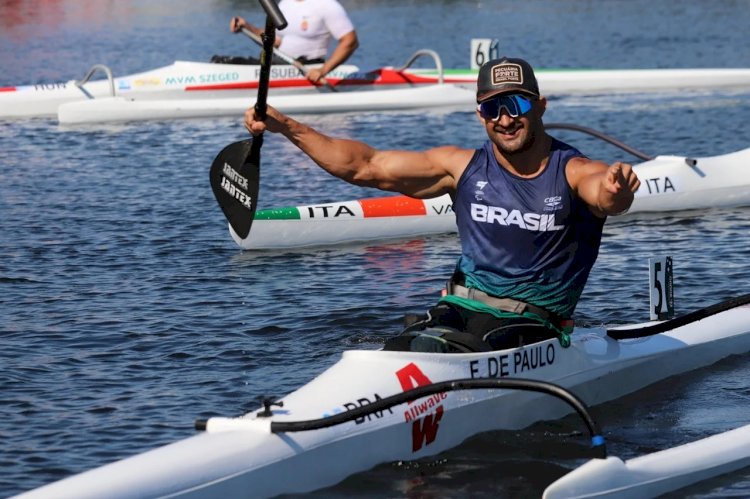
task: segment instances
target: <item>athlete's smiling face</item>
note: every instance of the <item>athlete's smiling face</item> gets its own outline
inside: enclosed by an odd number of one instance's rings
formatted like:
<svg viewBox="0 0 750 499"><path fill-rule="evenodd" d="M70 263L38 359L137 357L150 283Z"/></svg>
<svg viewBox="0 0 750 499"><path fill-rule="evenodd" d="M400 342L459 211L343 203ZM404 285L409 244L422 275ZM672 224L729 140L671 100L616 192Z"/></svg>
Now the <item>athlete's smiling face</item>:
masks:
<svg viewBox="0 0 750 499"><path fill-rule="evenodd" d="M485 117L477 108L477 116L484 125L489 137L501 153L511 155L527 151L533 146L536 137L543 133L542 117L546 108L546 100L543 96L531 101L531 108L526 113L513 117L506 107L500 107L499 117Z"/></svg>

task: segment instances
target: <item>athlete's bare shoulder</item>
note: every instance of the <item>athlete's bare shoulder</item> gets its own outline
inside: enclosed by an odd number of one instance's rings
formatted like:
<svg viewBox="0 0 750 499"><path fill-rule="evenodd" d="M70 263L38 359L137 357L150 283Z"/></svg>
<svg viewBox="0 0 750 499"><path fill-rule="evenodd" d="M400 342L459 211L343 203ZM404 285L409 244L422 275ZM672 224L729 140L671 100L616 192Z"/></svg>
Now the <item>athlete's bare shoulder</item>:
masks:
<svg viewBox="0 0 750 499"><path fill-rule="evenodd" d="M447 145L438 147L425 151L425 154L429 157L431 162L437 163L455 178L459 178L469 163L476 150L463 148L453 145Z"/></svg>

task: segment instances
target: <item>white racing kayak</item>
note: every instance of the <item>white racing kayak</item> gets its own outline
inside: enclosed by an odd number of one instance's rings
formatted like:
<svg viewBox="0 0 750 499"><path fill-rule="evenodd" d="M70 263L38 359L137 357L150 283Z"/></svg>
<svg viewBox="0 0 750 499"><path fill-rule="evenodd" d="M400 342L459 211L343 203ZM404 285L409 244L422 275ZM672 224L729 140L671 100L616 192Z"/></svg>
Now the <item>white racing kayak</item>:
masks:
<svg viewBox="0 0 750 499"><path fill-rule="evenodd" d="M257 93L260 65L243 65L221 64L187 61L177 61L170 65L126 76L114 77L110 68L100 64L94 65L81 80L71 80L64 82L27 84L0 88L0 118L17 118L42 116L57 117L59 106L66 103L105 99L115 96L130 100L165 101L195 100L196 102L235 97L249 98ZM277 66L272 68L270 87L274 88L274 93L305 93L312 95L316 93L315 87L292 66ZM356 75L359 71L356 66L342 65L331 73L331 79L345 79L349 74ZM90 79L102 72L107 79Z"/></svg>
<svg viewBox="0 0 750 499"><path fill-rule="evenodd" d="M455 70L446 74L432 70L412 70L396 71L392 68L384 68L370 73L346 75L343 79L328 78L336 93L324 87L312 87L302 78L298 87L285 87L286 93L275 93L268 102L288 114L316 114L377 111L432 110L449 110L474 109L476 72L469 70ZM643 92L688 89L710 89L732 87L750 87L750 69L677 69L615 70L542 70L537 70L537 78L546 95L555 96L581 93L585 94L631 92ZM156 99L136 98L126 95L103 97L60 104L57 110L58 122L65 124L138 121L142 120L234 116L242 116L254 94L250 93L230 98L229 92L223 92L224 98L218 98L207 93L194 93L188 98Z"/></svg>
<svg viewBox="0 0 750 499"><path fill-rule="evenodd" d="M261 66L177 61L170 65L126 76L114 77L111 69L101 64L93 65L81 80L0 87L0 119L46 116L57 117L60 123L85 123L221 116L241 116L256 96ZM473 108L477 69L444 69L438 54L427 48L415 52L405 64L396 68L390 66L362 72L356 66L342 65L327 76L328 85L313 86L295 66L273 66L271 74L270 87L274 96L270 103L289 113L326 113L422 109ZM539 84L547 96L602 93L639 92L690 89L750 88L750 68L622 69L539 69L535 70ZM432 59L434 68L411 68L412 64L422 57ZM91 80L101 72L107 79Z"/></svg>
<svg viewBox="0 0 750 499"><path fill-rule="evenodd" d="M300 92L275 93L268 103L289 114L319 114L352 112L399 111L472 110L475 105L476 73L468 70L456 70L449 76L434 72L404 71L399 73L406 78L382 78L387 74L394 74L393 68L384 68L375 72L376 78L366 75L349 75L342 80L328 79L333 88L346 91L331 92L323 87L299 86ZM539 84L547 96L674 90L694 88L750 87L750 69L622 70L541 70L536 71ZM188 99L148 99L125 96L104 97L61 104L56 115L60 124L72 124L211 117L242 116L249 104L252 93L239 97L218 99L207 94L194 94Z"/></svg>
<svg viewBox="0 0 750 499"><path fill-rule="evenodd" d="M286 114L311 114L349 112L432 110L471 109L475 104L475 91L452 84L431 84L412 88L386 88L382 90L308 93L290 94L273 94L267 102ZM134 99L120 96L65 103L58 107L58 121L62 124L72 124L174 119L178 118L241 117L252 103L248 95L241 97L214 99L172 99L168 100Z"/></svg>
<svg viewBox="0 0 750 499"><path fill-rule="evenodd" d="M665 378L705 366L731 355L750 351L750 294L709 307L670 321L633 325L608 331L603 328L576 328L569 348L564 348L554 339L514 349L491 352L451 354L383 351L345 351L339 361L312 381L276 402L237 418L215 417L199 424L205 431L187 439L56 482L18 496L22 498L80 498L187 497L193 498L268 497L284 493L305 492L332 485L353 474L385 462L417 459L450 449L472 435L491 430L524 428L538 421L560 418L571 411L568 405L543 393L489 388L467 391L442 391L391 407L376 407L381 399L446 381L531 380L551 382L571 391L587 405L600 404L630 393ZM711 467L711 459L703 459L702 467ZM365 415L369 405L377 410Z"/></svg>
<svg viewBox="0 0 750 499"><path fill-rule="evenodd" d="M742 427L677 447L632 459L624 462L619 458L594 459L564 476L546 488L542 499L565 499L606 497L612 499L651 498L724 474L750 466L750 424Z"/></svg>
<svg viewBox="0 0 750 499"><path fill-rule="evenodd" d="M243 239L229 226L230 235L241 248L249 250L303 247L372 241L456 232L455 218L450 197L446 195L436 198L420 200L404 196L392 196L261 210L256 211L251 232ZM661 155L634 165L634 170L642 181L629 213L664 212L722 207L750 206L750 148L739 151L708 157L693 157ZM568 128L572 125L550 124L548 128ZM579 131L596 132L591 130L573 126ZM611 217L612 222L624 217Z"/></svg>
<svg viewBox="0 0 750 499"><path fill-rule="evenodd" d="M420 200L404 196L379 197L348 201L260 210L256 211L251 230L246 238L240 237L228 223L231 238L244 250L286 249L384 240L456 232L455 218L450 197L446 195L436 198Z"/></svg>

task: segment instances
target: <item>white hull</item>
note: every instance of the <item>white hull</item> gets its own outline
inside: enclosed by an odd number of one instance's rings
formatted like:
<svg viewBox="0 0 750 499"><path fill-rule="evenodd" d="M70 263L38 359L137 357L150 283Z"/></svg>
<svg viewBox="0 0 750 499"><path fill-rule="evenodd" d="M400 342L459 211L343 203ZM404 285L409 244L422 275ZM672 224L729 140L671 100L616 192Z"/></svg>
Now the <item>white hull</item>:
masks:
<svg viewBox="0 0 750 499"><path fill-rule="evenodd" d="M611 69L589 70L550 70L535 72L542 93L547 95L636 92L647 92L673 90L732 88L746 88L750 82L750 69L740 68L716 68L696 69L688 68L686 69Z"/></svg>
<svg viewBox="0 0 750 499"><path fill-rule="evenodd" d="M750 424L739 428L680 446L629 460L625 462L616 457L592 460L556 481L545 490L543 499L606 498L614 499L647 498L655 497L714 477L750 466Z"/></svg>
<svg viewBox="0 0 750 499"><path fill-rule="evenodd" d="M140 73L106 80L88 81L80 88L72 81L0 88L0 118L57 117L61 123L85 123L225 116L240 116L255 99L259 77L259 66L218 64L184 61L177 61L171 65ZM471 110L474 104L476 70L443 70L438 55L433 54L439 69L406 69L402 71L389 67L363 73L356 66L342 65L326 78L339 91L334 93L324 87L313 87L293 66L273 66L270 80L271 96L298 96L298 100L270 99L269 102L290 113L327 113L416 109L459 106ZM750 68L690 68L681 69L538 69L536 73L541 88L547 96L601 93L672 91L690 89L750 88ZM418 87L427 87L443 83L448 84L444 92L417 92ZM408 89L412 91L376 97L369 93L389 89ZM347 95L353 92L367 92L358 96ZM375 100L368 107L367 100Z"/></svg>
<svg viewBox="0 0 750 499"><path fill-rule="evenodd" d="M712 364L723 357L750 351L750 305L734 308L664 333L640 339L615 341L601 329L577 329L571 347L563 349L555 339L521 348L487 353L443 354L373 351L346 351L341 360L308 384L283 398L283 407L274 409L272 418L258 418L254 412L240 418L211 418L204 433L49 485L19 496L25 498L106 498L185 497L195 498L244 497L267 497L282 493L309 491L331 485L352 474L388 461L416 459L448 450L474 434L494 429L521 429L537 421L560 418L571 410L564 403L545 394L505 390L480 390L440 393L354 421L320 430L277 434L269 432L270 422L309 420L342 412L427 383L470 378L515 377L554 382L572 391L589 405L602 403L632 392L667 377Z"/></svg>
<svg viewBox="0 0 750 499"><path fill-rule="evenodd" d="M240 238L228 224L230 235L242 249L282 249L358 242L456 232L456 227L451 198L447 195L441 197L419 201L423 208L420 215L404 215L397 209L387 208L377 216L366 217L363 203L358 200L336 203L295 207L301 218L295 218L260 220L257 214L247 238ZM392 201L386 198L374 198L386 201Z"/></svg>
<svg viewBox="0 0 750 499"><path fill-rule="evenodd" d="M372 241L453 232L457 231L450 196L446 196L422 201L421 210L415 210L410 202L408 210L403 210L397 201L405 198L397 196L385 204L394 204L390 214L382 208L376 216L367 216L361 205L372 200L359 200L294 207L285 210L296 210L298 218L259 219L257 215L247 238L241 238L229 227L231 236L242 249L263 249L290 248ZM653 160L638 164L634 168L642 183L629 213L663 212L720 207L750 206L750 148L733 153L696 159L695 166L689 166L683 156L658 156ZM608 220L615 221L623 217L613 217Z"/></svg>
<svg viewBox="0 0 750 499"><path fill-rule="evenodd" d="M459 78L457 83L429 83L389 90L389 85L370 85L368 89L331 93L322 88L317 92L303 91L298 96L289 93L269 96L268 102L284 112L292 114L318 114L351 112L456 109L472 110L475 105L475 82L468 83ZM540 73L540 85L546 95L554 96L558 95L657 91L696 88L739 87L750 86L750 69L722 70L602 70ZM241 116L250 105L252 96L245 95L241 98L218 98L153 100L110 97L65 103L59 107L57 115L59 123L70 124L232 116Z"/></svg>
<svg viewBox="0 0 750 499"><path fill-rule="evenodd" d="M181 61L177 61L171 65L136 74L113 78L114 94L127 100L181 101L188 100L205 103L218 99L240 97L250 100L255 98L259 79L260 67L253 65L236 65ZM17 118L42 116L57 117L60 105L67 103L104 99L112 97L110 82L106 79L87 81L79 88L74 80L63 82L20 86L7 88L0 92L0 118ZM306 93L313 95L319 91L290 66L272 68L271 86L274 93ZM344 65L334 71L333 78L343 78L358 71L356 66Z"/></svg>
<svg viewBox="0 0 750 499"><path fill-rule="evenodd" d="M352 91L329 93L270 94L267 103L286 113L295 114L308 114L383 111L394 111L434 109L471 109L475 101L474 91L453 84L435 84L411 88ZM59 106L58 121L62 124L71 124L173 119L178 118L199 118L227 116L241 118L246 110L254 103L253 96L248 95L238 98L202 99L174 99L166 100L130 99L123 97L109 97L66 103Z"/></svg>

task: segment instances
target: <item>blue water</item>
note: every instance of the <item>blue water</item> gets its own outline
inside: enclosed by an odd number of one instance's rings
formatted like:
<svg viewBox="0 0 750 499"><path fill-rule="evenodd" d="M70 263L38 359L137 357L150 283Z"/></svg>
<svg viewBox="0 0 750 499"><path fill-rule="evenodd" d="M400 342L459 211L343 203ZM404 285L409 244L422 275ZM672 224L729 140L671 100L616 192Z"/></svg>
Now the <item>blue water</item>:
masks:
<svg viewBox="0 0 750 499"><path fill-rule="evenodd" d="M246 136L239 117L233 118L64 128L47 119L0 122L0 470L0 496L6 496L194 434L193 419L219 414L236 415L255 406L258 394L281 396L314 377L349 348L375 349L399 327L402 315L431 305L457 257L457 239L450 235L379 244L288 252L241 252L231 240L208 184L208 167L224 145ZM639 0L430 1L344 0L363 43L352 62L363 68L401 64L419 47L438 50L446 67L467 67L471 37L501 38L502 53L523 56L539 67L750 67L750 2L741 0L662 2ZM119 76L171 63L174 59L207 60L212 54L256 53L257 47L227 31L228 19L236 12L260 20L256 3L225 0L104 2L3 0L0 6L0 86L79 79L93 63L105 63ZM647 257L668 254L674 258L677 312L684 312L750 291L750 207L635 218L607 226L600 256L576 314L581 323L617 324L647 320ZM415 463L386 464L317 493L315 497L538 497L547 484L582 461L570 448L581 445L580 422L572 417L523 430L482 435L443 455ZM750 91L706 91L555 98L548 103L547 122L570 122L601 129L651 154L713 155L749 146ZM665 382L594 410L605 429L611 452L628 458L750 423L750 358L746 354ZM445 114L379 114L312 117L306 120L328 133L366 140L376 146L417 149L444 144L479 145L484 133L469 110ZM377 194L331 178L279 137L267 137L262 153L261 207L339 200ZM750 497L750 472L746 469L683 491L675 497ZM555 134L606 162L627 158L612 147L569 131Z"/></svg>

